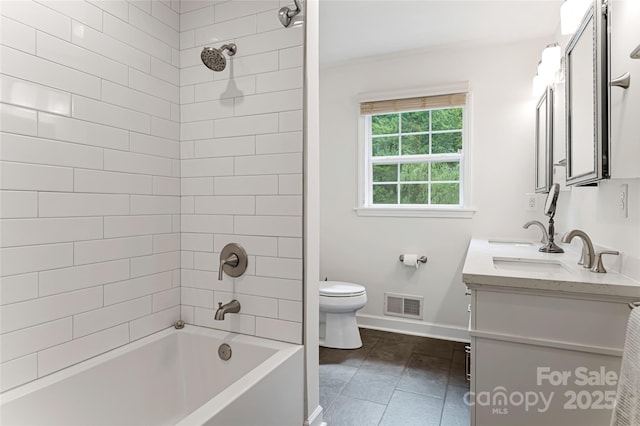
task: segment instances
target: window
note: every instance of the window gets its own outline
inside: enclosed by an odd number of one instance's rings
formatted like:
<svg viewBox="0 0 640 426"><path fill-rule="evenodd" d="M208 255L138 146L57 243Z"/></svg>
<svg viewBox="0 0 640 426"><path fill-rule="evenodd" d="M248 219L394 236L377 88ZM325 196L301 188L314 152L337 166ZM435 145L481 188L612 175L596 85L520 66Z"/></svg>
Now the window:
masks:
<svg viewBox="0 0 640 426"><path fill-rule="evenodd" d="M461 209L464 205L464 169L466 106L467 98L466 92L454 94L360 103L360 112L364 129L364 187L362 204L363 208L428 209Z"/></svg>

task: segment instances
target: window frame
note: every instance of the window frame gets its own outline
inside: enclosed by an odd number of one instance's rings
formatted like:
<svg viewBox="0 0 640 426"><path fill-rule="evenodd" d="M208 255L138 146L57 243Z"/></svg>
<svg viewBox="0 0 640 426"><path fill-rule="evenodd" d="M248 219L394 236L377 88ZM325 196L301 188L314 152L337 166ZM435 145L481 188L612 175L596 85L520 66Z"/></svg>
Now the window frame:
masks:
<svg viewBox="0 0 640 426"><path fill-rule="evenodd" d="M469 182L470 172L471 140L471 128L472 94L469 89L468 82L451 85L391 92L363 94L358 97L358 144L359 148L358 175L358 207L354 209L358 216L426 217L471 218L476 210L471 205L471 190ZM359 109L360 103L384 100L389 100L427 96L443 95L463 92L467 94L466 104L462 106L463 110L462 143L462 153L430 154L412 155L404 156L376 157L373 163L371 137L371 117L378 114L361 115ZM381 164L388 160L390 164L401 164L414 163L427 159L433 163L434 159L445 161L449 159L460 162L460 205L414 204L372 204L373 179L372 172L372 164Z"/></svg>

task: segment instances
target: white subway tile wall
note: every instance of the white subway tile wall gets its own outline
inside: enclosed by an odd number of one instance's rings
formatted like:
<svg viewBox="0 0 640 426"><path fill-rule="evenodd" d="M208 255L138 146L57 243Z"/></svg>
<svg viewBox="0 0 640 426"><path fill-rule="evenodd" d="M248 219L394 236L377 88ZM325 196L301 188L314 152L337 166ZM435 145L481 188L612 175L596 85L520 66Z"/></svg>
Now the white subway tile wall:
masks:
<svg viewBox="0 0 640 426"><path fill-rule="evenodd" d="M191 324L297 343L302 343L302 142L303 28L283 28L278 21L279 0L132 1L99 0L56 2L2 1L0 31L0 120L0 391L5 391L170 326L180 318ZM249 255L249 267L243 277L217 280L219 253L228 242L242 243ZM235 42L239 49L221 73L208 70L200 61L201 48ZM242 303L242 311L215 322L214 307L234 298Z"/></svg>
<svg viewBox="0 0 640 426"><path fill-rule="evenodd" d="M1 118L0 167L0 356L1 392L168 327L180 317L180 160L179 123L180 68L174 59L178 57L180 11L178 2L76 1L24 1L3 1L1 6L0 105Z"/></svg>
<svg viewBox="0 0 640 426"><path fill-rule="evenodd" d="M182 319L189 323L296 343L302 343L302 149L303 27L285 28L278 21L279 0L188 1L182 0L180 22L180 55L181 153L182 273L181 302ZM244 276L217 281L219 254L225 245L232 242L242 244L249 256L249 267ZM237 55L227 58L227 68L221 72L212 72L201 63L200 54L204 46L219 47L226 43L236 43ZM241 302L241 313L228 315L224 321L214 321L213 316L218 303L226 303L234 298Z"/></svg>

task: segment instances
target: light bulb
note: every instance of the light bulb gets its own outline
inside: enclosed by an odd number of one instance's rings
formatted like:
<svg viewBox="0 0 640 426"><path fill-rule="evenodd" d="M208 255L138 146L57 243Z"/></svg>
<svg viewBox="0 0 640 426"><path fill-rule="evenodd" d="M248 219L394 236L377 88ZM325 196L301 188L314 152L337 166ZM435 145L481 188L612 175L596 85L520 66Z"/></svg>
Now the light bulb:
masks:
<svg viewBox="0 0 640 426"><path fill-rule="evenodd" d="M542 61L554 74L560 69L561 59L561 47L557 43L555 44L549 45L543 50L542 55Z"/></svg>
<svg viewBox="0 0 640 426"><path fill-rule="evenodd" d="M535 75L533 79L532 84L532 96L537 97L541 96L544 91L546 87L546 86L542 79L539 75Z"/></svg>

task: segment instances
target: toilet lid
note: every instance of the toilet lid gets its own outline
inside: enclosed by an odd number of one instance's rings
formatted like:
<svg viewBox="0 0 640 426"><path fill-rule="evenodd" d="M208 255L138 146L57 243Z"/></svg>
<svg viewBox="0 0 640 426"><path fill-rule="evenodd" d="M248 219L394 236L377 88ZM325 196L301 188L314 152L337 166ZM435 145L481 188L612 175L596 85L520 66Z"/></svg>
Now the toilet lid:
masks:
<svg viewBox="0 0 640 426"><path fill-rule="evenodd" d="M365 294L365 288L361 285L352 283L335 281L320 281L320 296L337 297L357 296L360 295Z"/></svg>

